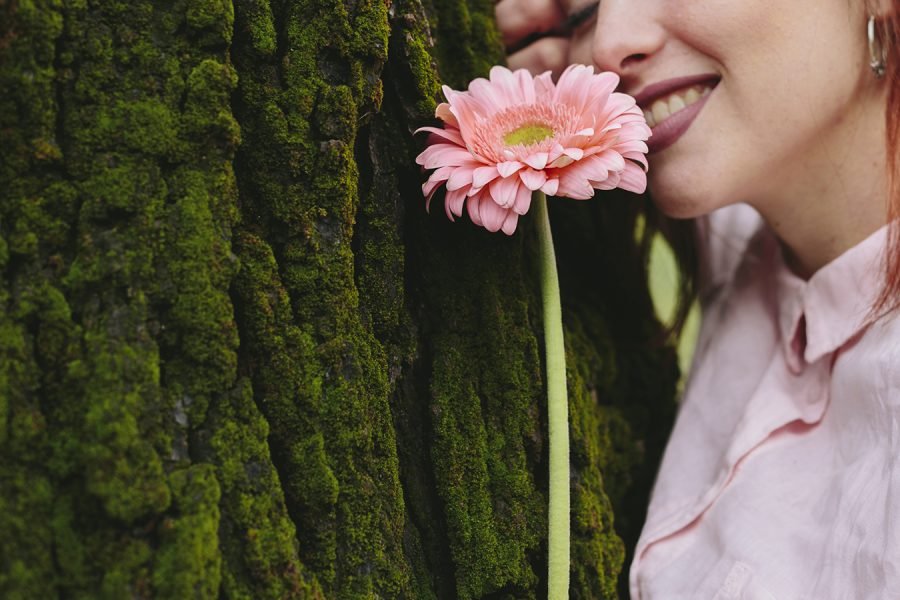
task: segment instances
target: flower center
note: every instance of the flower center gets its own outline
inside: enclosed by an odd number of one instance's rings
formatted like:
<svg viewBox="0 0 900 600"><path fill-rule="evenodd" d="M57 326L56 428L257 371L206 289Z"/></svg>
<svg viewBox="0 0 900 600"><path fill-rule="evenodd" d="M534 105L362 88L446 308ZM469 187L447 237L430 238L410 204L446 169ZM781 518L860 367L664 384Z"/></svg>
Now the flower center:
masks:
<svg viewBox="0 0 900 600"><path fill-rule="evenodd" d="M477 114L471 134L471 139L467 141L470 152L488 161L501 162L512 160L523 160L535 152L549 152L558 139L562 144L576 131L581 128L580 119L573 108L565 104L548 102L512 106L495 113L482 116Z"/></svg>
<svg viewBox="0 0 900 600"><path fill-rule="evenodd" d="M527 123L507 133L503 137L504 143L508 146L523 145L527 146L544 140L554 136L553 129L542 123Z"/></svg>

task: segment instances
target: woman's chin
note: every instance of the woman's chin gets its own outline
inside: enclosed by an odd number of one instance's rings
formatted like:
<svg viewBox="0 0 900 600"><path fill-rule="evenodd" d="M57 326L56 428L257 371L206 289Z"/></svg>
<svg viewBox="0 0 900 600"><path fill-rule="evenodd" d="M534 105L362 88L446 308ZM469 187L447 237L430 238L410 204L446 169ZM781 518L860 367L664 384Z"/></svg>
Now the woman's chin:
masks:
<svg viewBox="0 0 900 600"><path fill-rule="evenodd" d="M733 172L724 161L702 160L695 160L690 156L672 154L668 156L659 156L655 162L651 158L650 167L648 171L648 192L657 209L668 217L679 219L695 218L707 214L720 207L738 200L740 186L733 185L722 175Z"/></svg>
<svg viewBox="0 0 900 600"><path fill-rule="evenodd" d="M679 193L676 187L663 184L654 184L651 179L648 189L650 197L657 209L668 217L676 219L685 219L698 217L712 210L708 199L702 198L695 193Z"/></svg>

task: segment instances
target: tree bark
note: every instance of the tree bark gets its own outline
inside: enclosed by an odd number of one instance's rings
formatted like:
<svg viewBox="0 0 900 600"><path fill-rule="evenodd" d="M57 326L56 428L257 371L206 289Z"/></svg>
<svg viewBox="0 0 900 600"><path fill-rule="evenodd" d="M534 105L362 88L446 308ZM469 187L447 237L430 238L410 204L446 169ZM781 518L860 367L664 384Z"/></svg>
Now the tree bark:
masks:
<svg viewBox="0 0 900 600"><path fill-rule="evenodd" d="M489 0L0 0L0 595L5 598L534 598L546 595L546 429L534 232L526 217L512 238L446 220L439 200L425 213L413 129L432 121L441 82L460 88L504 59ZM551 200L566 324L572 444L572 598L611 598L642 521L648 491L673 413L677 368L673 348L655 343L660 334L644 278L646 234L639 236L634 197L608 193L591 202Z"/></svg>

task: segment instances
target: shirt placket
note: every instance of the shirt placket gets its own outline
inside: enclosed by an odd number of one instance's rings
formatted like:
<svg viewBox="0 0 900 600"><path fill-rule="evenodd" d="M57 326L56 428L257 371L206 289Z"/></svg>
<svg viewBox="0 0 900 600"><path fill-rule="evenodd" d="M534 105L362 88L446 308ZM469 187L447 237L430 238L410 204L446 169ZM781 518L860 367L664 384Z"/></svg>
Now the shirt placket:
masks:
<svg viewBox="0 0 900 600"><path fill-rule="evenodd" d="M787 425L799 421L811 427L821 421L828 404L827 375L821 371L830 368L826 357L812 365L803 365L799 372L790 369L782 349L773 356L757 389L749 400L715 477L693 503L684 504L670 513L651 529L636 553L636 562L654 544L677 534L695 522L712 506L736 475L739 465L746 460L775 432Z"/></svg>

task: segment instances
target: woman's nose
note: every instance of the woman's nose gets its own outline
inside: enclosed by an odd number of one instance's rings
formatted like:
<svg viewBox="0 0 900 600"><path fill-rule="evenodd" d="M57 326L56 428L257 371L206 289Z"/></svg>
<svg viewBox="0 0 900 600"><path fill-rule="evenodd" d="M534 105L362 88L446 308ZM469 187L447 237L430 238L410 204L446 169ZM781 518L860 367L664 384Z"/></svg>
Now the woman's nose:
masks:
<svg viewBox="0 0 900 600"><path fill-rule="evenodd" d="M592 40L592 58L596 67L604 71L613 71L625 80L637 74L662 47L665 41L665 30L659 18L658 9L660 2L656 0L602 0L598 8L595 31Z"/></svg>

